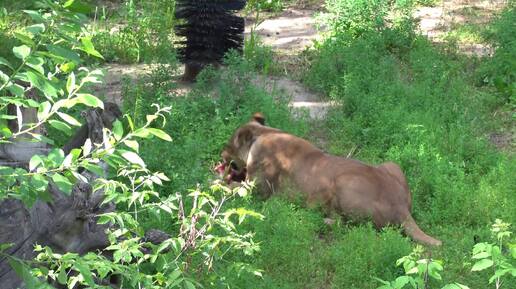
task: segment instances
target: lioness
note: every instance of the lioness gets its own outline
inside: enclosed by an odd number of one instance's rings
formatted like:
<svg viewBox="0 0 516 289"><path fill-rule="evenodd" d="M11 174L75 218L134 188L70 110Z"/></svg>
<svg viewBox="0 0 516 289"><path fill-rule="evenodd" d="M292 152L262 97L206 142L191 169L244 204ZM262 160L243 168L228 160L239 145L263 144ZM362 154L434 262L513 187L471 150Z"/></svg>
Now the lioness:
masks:
<svg viewBox="0 0 516 289"><path fill-rule="evenodd" d="M396 163L388 162L375 167L356 160L329 155L320 150L305 140L277 129L266 126L264 116L256 112L251 121L236 130L222 152L223 163L218 168L219 172L231 165L231 176L237 176L246 169L246 180L255 180L260 194L266 197L280 191L280 186L287 184L302 192L308 203L319 203L328 209L334 210L343 215L371 216L376 227L380 228L389 224L399 224L410 237L417 241L425 244L439 246L442 242L427 235L419 228L411 215L411 195L404 174Z"/></svg>

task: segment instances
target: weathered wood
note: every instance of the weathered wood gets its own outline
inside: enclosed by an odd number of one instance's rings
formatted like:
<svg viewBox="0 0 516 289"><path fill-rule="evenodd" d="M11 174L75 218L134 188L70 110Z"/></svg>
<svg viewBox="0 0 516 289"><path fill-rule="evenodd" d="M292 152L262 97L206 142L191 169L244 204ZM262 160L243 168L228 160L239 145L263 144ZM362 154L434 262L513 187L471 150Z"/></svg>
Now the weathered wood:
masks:
<svg viewBox="0 0 516 289"><path fill-rule="evenodd" d="M32 208L26 208L20 200L8 199L0 202L0 243L10 243L15 244L5 252L10 255L20 259L28 260L34 257L33 246L36 244L47 245L57 252L75 252L80 254L104 248L109 244L106 233L107 225L97 225L97 215L115 210L113 203L101 204L104 197L103 191L97 191L93 192L90 183L99 177L85 170L83 174L89 183L79 181L74 186L70 196L66 196L52 182L47 189L52 197L52 202L37 201ZM86 131L79 130L81 141L77 141L77 135L69 142L74 145L68 146L69 150L82 146L87 138L91 139L93 143L101 143L103 139L102 129L107 126L111 127L111 122L121 115L120 110L107 103L110 110L90 110L83 113L86 119ZM36 154L45 155L48 151L39 143L13 143L7 145L3 144L0 156L5 160L0 160L1 164L16 167L25 167L32 156ZM22 282L14 272L8 263L8 259L4 257L0 259L0 283L2 289L8 289L22 287Z"/></svg>

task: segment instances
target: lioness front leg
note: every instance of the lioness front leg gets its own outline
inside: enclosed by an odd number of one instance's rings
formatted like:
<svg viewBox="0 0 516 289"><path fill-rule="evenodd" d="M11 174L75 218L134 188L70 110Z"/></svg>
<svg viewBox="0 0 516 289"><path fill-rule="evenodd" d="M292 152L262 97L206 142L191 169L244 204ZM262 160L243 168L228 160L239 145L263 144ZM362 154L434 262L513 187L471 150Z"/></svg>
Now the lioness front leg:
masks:
<svg viewBox="0 0 516 289"><path fill-rule="evenodd" d="M278 186L278 173L273 169L269 167L267 168L260 167L255 164L251 164L247 166L247 174L246 179L249 181L255 181L256 189L261 197L265 199L270 197L277 190Z"/></svg>

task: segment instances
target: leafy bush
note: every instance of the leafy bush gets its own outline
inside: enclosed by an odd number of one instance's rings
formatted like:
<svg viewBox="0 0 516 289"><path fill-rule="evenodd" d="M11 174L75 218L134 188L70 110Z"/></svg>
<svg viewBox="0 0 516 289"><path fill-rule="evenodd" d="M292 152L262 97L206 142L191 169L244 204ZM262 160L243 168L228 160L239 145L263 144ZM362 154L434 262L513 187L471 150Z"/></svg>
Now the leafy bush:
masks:
<svg viewBox="0 0 516 289"><path fill-rule="evenodd" d="M247 1L247 10L253 9L267 11L278 12L282 10L285 6L286 5L285 0L249 0L251 1Z"/></svg>
<svg viewBox="0 0 516 289"><path fill-rule="evenodd" d="M402 14L388 13L395 16L388 25L386 19L374 21L375 17L382 17L385 6L377 1L363 4L359 1L350 4L346 1L332 1L329 19L335 19L331 37L317 46L312 58L312 65L304 79L307 83L343 105L331 111L327 118L329 151L343 156L353 151L353 157L372 163L378 163L390 160L400 163L408 179L413 198L413 214L422 228L443 239L443 249L432 254L446 260L448 271L442 282L467 284L473 288L484 288L487 276L463 272L463 257L474 240L494 218L514 220L516 216L511 204L516 201L513 191L516 183L510 172L516 170L512 157L497 151L486 139L485 135L499 122L490 115L504 102L492 90L479 88L475 80L476 71L472 70L470 59L436 48L426 38L415 35L408 9L401 9ZM370 11L368 20L361 20L359 15L354 25L353 11L345 10L360 4L357 10ZM501 56L498 64L503 72L506 64L515 57ZM342 13L348 13L353 17L341 19ZM378 11L366 10L378 4ZM361 288L373 285L368 283Z"/></svg>
<svg viewBox="0 0 516 289"><path fill-rule="evenodd" d="M194 288L210 282L202 277L214 275L212 271L229 251L239 251L245 256L253 254L259 247L252 240L252 234L238 231L236 227L248 217L262 218L260 214L238 207L227 208L227 204L237 197L244 196L251 190L250 184L232 191L218 182L208 183L181 195L175 190L159 196L157 187L170 180L164 173L149 170L142 157L137 138L171 140L170 136L161 129L160 120L164 123L171 108L155 106L151 108L148 102L140 110L145 116L135 115L137 122L127 115L125 125L115 120L112 130L105 128L100 136L101 144L94 144L89 140L66 155L53 140L42 135L38 130L48 124L64 134L70 134L72 126L82 126L70 113L71 109L84 109L89 106L103 108L103 102L85 90L87 84L101 82L102 73L83 67L85 55L102 57L91 42L91 32L85 27L86 17L74 11L74 0L59 5L51 1L43 1L40 9L24 11L32 19L31 23L18 28L13 34L19 44L11 49L14 56L0 59L0 134L0 147L21 141L36 141L48 143L53 149L47 154L43 153L32 156L26 169L0 165L0 200L11 198L21 199L29 207L38 200L53 201L48 193L51 182L66 196L70 194L73 185L78 182L89 182L79 171L88 171L99 176L90 184L95 193L101 193L105 202L111 202L119 210L98 215L96 211L87 216L85 227L95 226L88 221L112 224L108 233L110 246L101 250L80 255L74 252L55 252L52 248L36 245L36 260L22 260L8 254L11 244L0 244L1 263L7 260L28 288L52 288L47 281L57 286L102 288L105 280L117 275L123 288ZM151 219L172 235L159 245L151 244L144 236L144 221ZM230 268L260 274L251 267L241 262ZM155 89L164 93L161 75L157 74ZM32 111L35 115L33 119L24 118L24 111ZM109 174L100 167L105 164L110 166Z"/></svg>
<svg viewBox="0 0 516 289"><path fill-rule="evenodd" d="M273 56L273 52L271 47L265 46L260 42L260 38L252 29L249 37L244 40L244 45L243 56L252 64L254 69L264 74L268 74L276 70L276 66L274 62Z"/></svg>
<svg viewBox="0 0 516 289"><path fill-rule="evenodd" d="M381 0L328 0L326 3L326 7L330 12L327 16L326 20L330 27L332 32L336 34L345 32L355 36L357 36L370 31L378 31L385 27L385 19L390 6L391 1Z"/></svg>
<svg viewBox="0 0 516 289"><path fill-rule="evenodd" d="M165 63L174 60L176 51L173 45L173 28L175 24L174 14L175 4L175 0L143 1L131 1L126 1L125 6L120 7L119 17L109 15L105 8L100 11L100 15L96 15L99 19L96 23L97 31L94 36L94 40L97 45L98 50L104 55L106 60L115 62L126 63L153 62Z"/></svg>
<svg viewBox="0 0 516 289"><path fill-rule="evenodd" d="M491 42L495 49L493 57L486 61L480 69L479 73L483 81L495 87L502 95L507 102L516 103L516 73L514 68L516 67L516 34L515 29L509 29L516 20L516 5L510 3L509 6L492 24L486 37Z"/></svg>
<svg viewBox="0 0 516 289"><path fill-rule="evenodd" d="M472 259L476 261L471 268L471 271L476 272L490 268L494 268L494 273L489 279L488 284L494 284L496 289L501 288L502 285L512 281L511 277L516 277L516 267L514 263L516 259L516 246L506 239L511 238L512 233L509 228L510 224L497 219L493 225L491 231L498 243L491 243L483 242L475 244L472 251ZM442 280L441 274L444 268L442 260L436 260L429 258L421 258L425 250L419 245L414 248L412 253L397 260L395 265L403 267L405 274L390 282L375 278L384 284L377 289L400 289L410 287L415 289L428 287L431 279L436 280ZM446 285L441 289L469 289L468 286L456 282ZM504 252L506 248L508 252Z"/></svg>

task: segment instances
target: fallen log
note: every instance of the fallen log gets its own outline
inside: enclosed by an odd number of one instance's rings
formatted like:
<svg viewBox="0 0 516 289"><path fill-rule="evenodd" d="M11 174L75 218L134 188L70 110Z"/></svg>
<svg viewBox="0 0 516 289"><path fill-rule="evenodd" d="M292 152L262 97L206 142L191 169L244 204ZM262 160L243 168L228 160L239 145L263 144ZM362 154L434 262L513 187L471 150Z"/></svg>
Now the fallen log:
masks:
<svg viewBox="0 0 516 289"><path fill-rule="evenodd" d="M51 247L57 253L73 252L81 254L106 248L109 244L106 232L110 225L101 225L97 223L98 215L114 211L115 207L113 203L102 204L105 193L101 190L93 191L91 184L95 179L102 177L85 170L81 173L88 182L79 181L74 185L70 197L64 194L51 181L47 189L52 198L51 203L39 200L30 208L25 207L21 201L16 199L7 199L0 202L0 244L9 243L13 245L4 252L13 257L24 260L29 260L35 257L33 249L35 244ZM89 110L83 113L86 122L62 149L68 154L72 149L81 147L88 138L94 143L102 143L104 127L111 128L113 121L121 116L120 110L114 103L105 103L105 110L97 109ZM29 145L14 142L0 145L0 166L21 167L27 168L29 159L36 154L45 154L49 151L47 146L37 142L33 142ZM23 283L8 263L8 257L0 257L0 284L2 289L13 289L23 287ZM153 243L160 243L169 236L154 229L144 240Z"/></svg>

